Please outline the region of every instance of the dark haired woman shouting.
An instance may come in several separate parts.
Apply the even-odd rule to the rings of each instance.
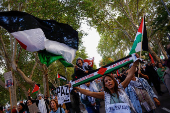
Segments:
[[[123,82],[118,85],[117,81],[110,75],[108,75],[108,74],[103,77],[104,92],[92,92],[88,90],[82,89],[78,87],[75,87],[75,90],[79,91],[79,92],[88,96],[91,96],[95,98],[104,99],[105,101],[105,107],[106,113],[112,113],[116,112],[125,113],[135,112],[135,110],[130,100],[124,90],[128,85],[135,72],[137,66],[139,62],[140,61],[135,61],[137,62],[134,62],[132,67],[129,69],[128,74],[126,78]]]

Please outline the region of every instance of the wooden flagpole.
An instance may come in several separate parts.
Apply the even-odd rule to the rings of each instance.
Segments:
[[[144,14],[143,16],[143,24],[142,28],[143,26],[142,32],[141,45],[140,57],[141,59],[142,47],[143,36],[144,28]],[[138,70],[140,71],[141,63],[139,62]],[[139,74],[138,72],[138,76],[139,78]]]
[[[67,80],[66,81],[66,85],[68,81],[67,73],[67,71],[66,67],[64,67],[65,71],[65,76]]]
[[[12,113],[12,108],[11,95],[11,87],[9,87],[10,99],[10,103],[11,113]]]

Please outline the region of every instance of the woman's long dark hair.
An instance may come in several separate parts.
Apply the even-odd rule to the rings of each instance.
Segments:
[[[50,109],[52,110],[51,103],[53,100],[56,104],[57,109],[59,106],[57,100],[53,99],[50,101]]]
[[[112,94],[111,94],[110,90],[106,87],[105,86],[105,79],[107,76],[111,78],[114,82],[115,83],[114,87],[114,91],[117,95],[118,99],[119,97],[118,90],[119,92],[118,84],[115,78],[111,75],[107,74],[108,75],[104,75],[103,80],[104,91],[110,94],[110,95],[114,95]]]
[[[22,103],[18,104],[22,106],[22,108],[19,112],[19,113],[23,113],[25,110],[25,105]]]

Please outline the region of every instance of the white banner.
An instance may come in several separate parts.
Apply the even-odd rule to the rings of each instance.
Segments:
[[[130,113],[130,108],[127,103],[115,103],[117,104],[113,104],[107,105],[107,107],[108,113]]]
[[[58,100],[58,104],[61,104],[71,102],[70,99],[69,87],[67,86],[60,86],[56,88],[56,91]]]
[[[5,83],[5,88],[7,88],[13,86],[13,82],[12,73],[11,71],[4,73]]]

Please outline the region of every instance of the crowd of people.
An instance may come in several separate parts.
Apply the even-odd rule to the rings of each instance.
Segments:
[[[70,113],[81,113],[80,104],[82,103],[85,107],[88,113],[100,113],[100,102],[103,101],[105,102],[105,109],[106,113],[114,112],[116,110],[116,106],[122,106],[126,109],[126,113],[153,113],[157,106],[160,106],[161,103],[159,102],[158,97],[155,93],[152,88],[154,87],[160,97],[165,93],[161,91],[160,83],[163,83],[167,88],[170,93],[169,86],[169,78],[170,72],[169,67],[165,67],[166,63],[163,59],[162,61],[155,63],[148,61],[141,65],[141,67],[139,70],[138,63],[140,61],[133,62],[135,63],[130,64],[128,68],[122,68],[120,72],[116,74],[112,73],[104,75],[103,77],[95,80],[91,82],[88,82],[78,87],[74,87],[73,89],[70,89],[70,94],[71,102],[60,105],[58,104],[58,100],[56,95],[49,97],[39,94],[35,100],[30,97],[30,90],[28,90],[28,98],[26,102],[20,102],[17,107],[13,106],[12,113]],[[75,79],[80,76],[87,74],[93,71],[91,67],[84,63],[82,59],[78,58],[76,63],[74,76],[71,76]],[[6,110],[6,113],[10,113],[11,112],[10,108]],[[0,112],[1,113],[1,108]],[[120,109],[123,110],[125,109]]]

